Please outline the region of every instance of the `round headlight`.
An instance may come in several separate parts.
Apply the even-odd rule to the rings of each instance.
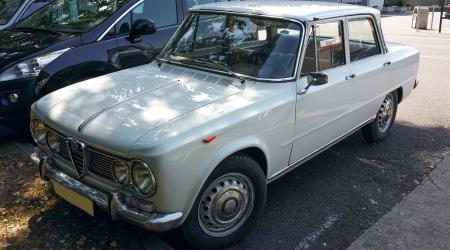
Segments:
[[[128,183],[130,177],[127,165],[124,162],[120,161],[114,161],[113,164],[113,173],[116,180],[119,184],[123,185]]]
[[[46,135],[47,146],[51,149],[50,150],[56,153],[58,153],[60,149],[60,141],[58,137],[54,132],[50,131],[48,131]]]
[[[151,170],[145,163],[141,162],[134,162],[132,166],[131,173],[133,183],[137,190],[142,193],[146,195],[153,195],[156,190],[156,183],[155,178]]]
[[[39,119],[38,118],[34,118],[31,122],[31,129],[32,135],[34,139],[36,142],[37,143],[41,145],[45,145],[46,143],[46,132],[47,130],[44,123]]]

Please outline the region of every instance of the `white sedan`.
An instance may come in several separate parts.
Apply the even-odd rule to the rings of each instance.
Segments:
[[[32,157],[38,163],[42,178],[51,181],[57,194],[94,216],[98,207],[110,214],[113,220],[124,220],[152,231],[166,231],[179,227],[190,244],[201,248],[217,248],[233,244],[245,236],[263,209],[266,197],[266,185],[361,128],[368,142],[380,142],[387,137],[394,123],[398,104],[408,96],[415,87],[420,52],[414,47],[385,44],[380,26],[380,13],[374,9],[333,3],[278,1],[272,2],[227,2],[194,7],[156,62],[82,82],[49,94],[34,104],[31,111],[31,129],[39,149]]]

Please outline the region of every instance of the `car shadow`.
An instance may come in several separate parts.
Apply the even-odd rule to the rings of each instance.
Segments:
[[[288,174],[269,185],[266,206],[263,213],[250,233],[244,240],[230,249],[269,249],[282,248],[286,249],[327,248],[340,249],[348,247],[353,241],[399,202],[425,178],[450,150],[450,130],[443,127],[419,127],[402,121],[394,126],[391,134],[384,143],[368,144],[363,140],[359,131]],[[112,222],[105,213],[97,213],[95,217],[90,217],[61,199],[54,205],[29,219],[27,233],[8,238],[7,243],[11,248],[32,247],[41,249],[56,248],[93,248],[102,249],[115,248],[138,249],[188,249],[188,245],[177,231],[161,234],[151,233],[124,222]],[[82,237],[87,239],[79,245]]]

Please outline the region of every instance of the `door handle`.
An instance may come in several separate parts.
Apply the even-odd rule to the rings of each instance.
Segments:
[[[391,65],[391,61],[388,61],[384,63],[383,66],[384,67]]]
[[[351,78],[355,78],[356,76],[356,75],[352,73],[353,74],[351,74],[347,76],[346,75],[346,80],[349,80]]]

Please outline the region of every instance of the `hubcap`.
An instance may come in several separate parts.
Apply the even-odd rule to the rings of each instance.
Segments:
[[[386,132],[389,128],[389,127],[392,122],[394,108],[393,105],[393,98],[391,94],[390,94],[385,97],[385,98],[378,112],[378,117],[377,115],[378,123],[378,128],[381,133],[382,133]]]
[[[221,237],[229,235],[233,233],[243,225],[250,215],[252,211],[254,203],[254,188],[252,183],[248,177],[239,173],[230,173],[220,177],[209,185],[202,197],[198,209],[198,215],[199,223],[203,231],[207,234],[214,237]]]

